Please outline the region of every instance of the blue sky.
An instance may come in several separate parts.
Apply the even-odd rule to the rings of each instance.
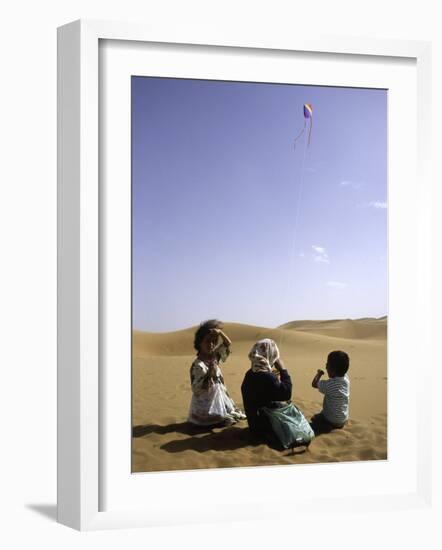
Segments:
[[[214,316],[226,321],[273,327],[297,319],[320,319],[380,316],[387,314],[387,90],[132,77],[133,328],[157,332],[182,329]],[[304,134],[293,148],[293,140],[304,125],[303,103],[313,104],[313,125],[310,147]]]

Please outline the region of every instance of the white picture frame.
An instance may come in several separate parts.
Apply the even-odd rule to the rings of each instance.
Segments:
[[[101,40],[153,43],[175,44],[179,55],[180,46],[198,45],[242,51],[307,52],[320,55],[375,56],[379,58],[407,58],[415,61],[417,74],[417,151],[419,191],[418,201],[419,209],[416,222],[419,266],[415,288],[417,306],[420,312],[429,312],[431,305],[431,240],[429,215],[432,192],[429,170],[431,104],[429,94],[431,44],[424,42],[377,40],[350,37],[310,38],[300,35],[269,43],[263,38],[229,35],[228,30],[214,40],[203,33],[187,36],[185,30],[171,32],[170,36],[157,35],[153,29],[140,25],[113,22],[77,21],[60,28],[58,32],[58,340],[58,521],[73,528],[84,530],[123,527],[135,527],[196,521],[191,514],[186,514],[186,503],[182,500],[166,514],[166,506],[140,508],[123,505],[103,510],[100,487],[103,482],[101,455],[104,451],[101,429],[103,390],[100,380],[103,365],[100,353],[102,279],[100,210],[101,206],[99,163],[100,153],[99,115],[100,111],[99,78],[99,49]],[[416,488],[407,494],[395,491],[390,494],[342,497],[340,502],[360,510],[373,510],[428,506],[431,497],[430,436],[428,421],[431,404],[422,392],[425,376],[413,386],[419,406],[416,415]],[[256,501],[253,516],[246,510],[233,516],[226,513],[219,516],[220,520],[256,518],[256,511],[265,504]],[[429,326],[423,320],[419,329],[422,354],[428,353]],[[321,497],[301,501],[305,514],[315,509]],[[153,495],[163,481],[157,475],[152,486]],[[278,479],[283,481],[287,470],[277,469]],[[210,516],[198,515],[198,521],[208,521]],[[430,367],[430,361],[422,360],[423,369]],[[188,474],[180,474],[183,481],[192,477]],[[420,319],[431,319],[430,315],[422,315]],[[214,473],[204,472],[205,479]]]

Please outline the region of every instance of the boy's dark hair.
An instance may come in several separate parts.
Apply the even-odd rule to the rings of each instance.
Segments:
[[[328,365],[332,368],[335,374],[340,377],[344,376],[347,372],[349,368],[349,357],[347,353],[343,351],[332,351],[328,356],[327,361]]]
[[[218,328],[222,328],[222,322],[216,319],[212,319],[202,322],[199,327],[195,333],[194,340],[194,348],[198,351],[200,351],[200,346],[201,342],[208,333],[213,329]]]

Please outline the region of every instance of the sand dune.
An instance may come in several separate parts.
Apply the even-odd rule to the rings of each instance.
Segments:
[[[343,338],[348,339],[376,339],[385,340],[387,335],[387,328],[386,317],[380,318],[366,318],[354,320],[350,319],[342,320],[310,321],[297,321],[285,324],[280,327],[282,329],[299,331]]]
[[[335,349],[344,349],[351,357],[350,373],[351,385],[350,421],[344,429],[316,437],[307,452],[279,452],[250,440],[246,421],[228,428],[200,431],[188,425],[186,419],[191,396],[189,380],[189,369],[194,357],[193,338],[195,327],[165,334],[157,334],[133,331],[133,472],[298,463],[385,459],[387,455],[387,381],[386,348],[387,318],[378,319],[311,321],[296,321],[275,329],[225,322],[225,330],[232,340],[232,354],[222,368],[229,392],[238,405],[242,407],[240,389],[243,377],[249,366],[247,355],[253,343],[260,338],[269,337],[278,343],[283,358],[294,382],[293,400],[309,418],[321,409],[322,398],[318,391],[311,387],[311,379],[318,368],[323,368],[328,353]]]

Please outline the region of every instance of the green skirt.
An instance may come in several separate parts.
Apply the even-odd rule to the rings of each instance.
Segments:
[[[280,403],[276,402],[269,406],[261,407],[258,411],[258,415],[260,416],[270,433],[268,434],[271,441],[275,441],[276,445],[284,449],[292,448],[299,446],[308,445],[314,437],[314,433],[308,422],[302,413],[296,406],[291,403]]]

